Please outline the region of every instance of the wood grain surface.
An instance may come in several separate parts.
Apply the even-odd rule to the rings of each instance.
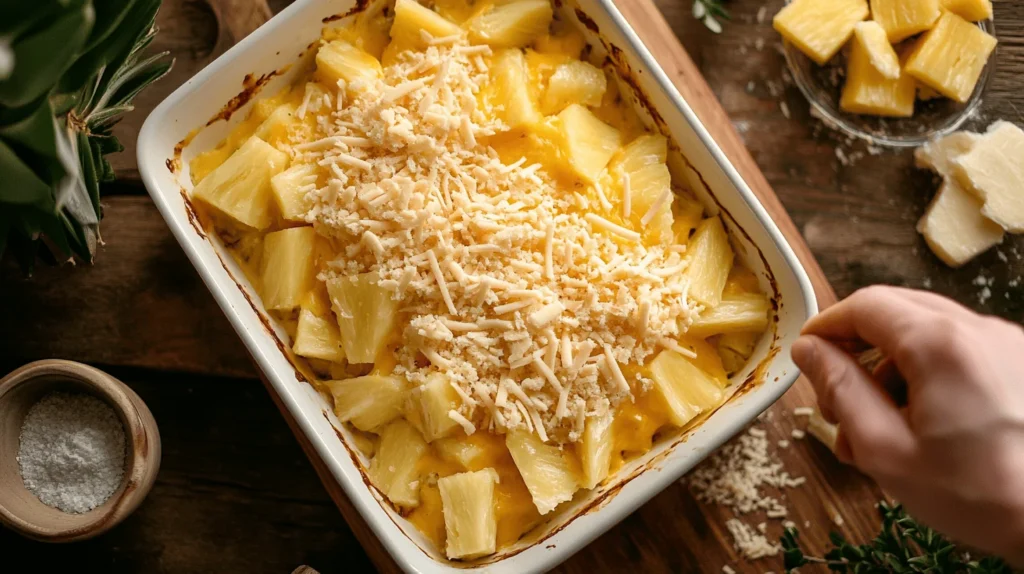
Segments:
[[[118,183],[106,187],[103,246],[96,266],[45,268],[26,280],[9,261],[0,266],[1,371],[37,358],[62,357],[98,364],[128,384],[149,404],[162,430],[164,465],[151,496],[127,522],[96,540],[70,546],[45,547],[0,530],[5,565],[30,565],[42,572],[91,566],[109,572],[290,572],[305,563],[323,573],[373,571],[370,554],[385,568],[370,536],[363,547],[343,520],[259,380],[247,354],[139,184],[133,153],[116,156]],[[784,231],[801,234],[840,297],[871,283],[888,283],[930,288],[977,309],[1020,321],[1024,310],[1023,243],[1016,237],[958,271],[947,269],[929,252],[912,227],[936,187],[929,174],[915,170],[908,152],[872,155],[860,144],[841,140],[812,118],[798,91],[785,81],[784,64],[769,19],[783,1],[735,0],[726,3],[733,17],[718,36],[692,19],[687,0],[655,0],[664,20],[650,9],[650,0],[619,0],[618,4],[754,190],[778,195],[761,195]],[[727,563],[740,572],[780,571],[779,559],[743,562],[731,546],[723,509],[698,503],[683,485],[672,486],[559,568],[564,572],[717,572]],[[178,61],[173,74],[137,100],[139,109],[116,129],[129,150],[149,108],[289,1],[165,0],[155,48],[170,50]],[[830,527],[856,539],[869,535],[876,526],[873,505],[881,493],[868,480],[835,462],[826,450],[812,441],[796,441],[778,451],[791,474],[807,476],[808,484],[785,495],[809,549],[821,550]],[[974,128],[998,118],[1023,121],[1017,109],[1024,104],[1019,78],[1024,69],[1024,4],[1005,1],[995,4],[1000,42],[996,72]],[[806,387],[797,387],[777,406],[766,426],[774,440],[786,439],[795,425],[788,408],[809,401]],[[768,534],[778,535],[779,525],[772,522]]]

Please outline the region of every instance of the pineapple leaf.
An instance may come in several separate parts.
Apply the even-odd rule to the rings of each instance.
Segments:
[[[99,110],[106,107],[122,81],[122,77],[132,75],[139,55],[151,42],[155,34],[154,25],[156,14],[160,5],[160,0],[137,0],[130,8],[122,23],[126,31],[133,30],[139,31],[134,35],[125,33],[114,35],[103,46],[102,58],[95,60],[94,73],[99,77],[93,97],[86,101],[79,102],[79,117],[87,118],[93,110]]]
[[[74,91],[84,85],[95,71],[97,67],[97,59],[102,58],[105,42],[128,15],[132,6],[139,0],[105,0],[94,4],[96,15],[95,23],[81,55],[65,76],[61,78],[61,91]]]
[[[78,0],[75,9],[67,11],[52,24],[35,33],[18,40],[12,45],[15,65],[11,75],[0,83],[0,105],[14,108],[28,104],[49,91],[72,62],[86,38],[92,26],[95,16],[91,3]]]
[[[82,180],[89,195],[92,208],[95,213],[100,213],[99,194],[99,180],[95,158],[92,147],[88,135],[84,132],[78,132],[77,136],[78,140],[78,147],[79,161],[82,168]]]
[[[0,140],[0,172],[3,176],[0,180],[0,202],[19,205],[34,205],[44,209],[53,207],[53,203],[50,186],[36,175],[3,140]]]
[[[0,211],[0,260],[3,257],[7,244],[10,231],[10,217],[5,213]]]
[[[15,122],[7,123],[0,120],[0,138],[12,143],[18,144],[45,158],[53,158],[57,156],[56,146],[54,142],[56,129],[52,107],[48,99],[43,98],[30,114]]]

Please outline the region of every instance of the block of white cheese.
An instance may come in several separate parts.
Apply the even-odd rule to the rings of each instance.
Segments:
[[[930,248],[942,261],[953,267],[958,267],[1002,241],[1004,234],[1003,228],[981,214],[982,202],[975,196],[963,190],[954,179],[946,179],[917,225],[918,232],[922,234]]]
[[[1024,233],[1024,132],[1014,124],[1004,121],[998,121],[989,127],[988,131],[976,141],[969,151],[951,160],[956,179],[963,189],[976,195],[983,203],[981,213],[1011,233]]]
[[[915,150],[915,162],[918,168],[929,169],[946,178],[952,176],[952,168],[951,160],[970,151],[980,135],[969,132],[955,132],[955,133],[930,141]]]

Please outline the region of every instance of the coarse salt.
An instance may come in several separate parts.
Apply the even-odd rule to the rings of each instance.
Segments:
[[[125,437],[123,425],[112,408],[100,399],[84,394],[53,392],[45,396],[29,409],[21,428],[17,461],[25,487],[47,505],[68,513],[77,514],[88,512],[107,501],[119,487],[124,474],[125,456]]]

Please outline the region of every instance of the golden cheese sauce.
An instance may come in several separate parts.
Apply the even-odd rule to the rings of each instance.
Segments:
[[[437,478],[490,468],[500,477],[494,488],[494,513],[497,526],[496,547],[500,549],[518,540],[542,520],[530,492],[505,443],[504,437],[481,430],[467,437],[460,429],[455,436],[462,448],[473,448],[473,456],[458,461],[438,447],[439,443],[431,444],[416,464],[421,480],[418,507],[401,511],[415,527],[440,548],[445,548],[446,536],[442,499],[437,483]],[[649,451],[658,432],[672,427],[669,408],[657,393],[644,391],[632,383],[635,400],[620,404],[613,418],[610,477],[631,460]],[[599,201],[592,190],[582,190],[580,182],[568,166],[563,148],[558,147],[555,122],[550,118],[530,126],[501,133],[487,140],[505,164],[526,157],[528,163],[540,163],[561,189],[584,191],[595,202]],[[299,107],[304,99],[302,85],[319,77],[303,78],[291,89],[256,102],[247,116],[216,149],[198,155],[190,163],[192,181],[198,183],[211,174],[260,129],[270,115],[282,106]],[[583,36],[568,26],[553,26],[557,31],[537,38],[525,52],[531,90],[538,99],[558,65],[579,59],[586,45]],[[270,228],[258,232],[233,223],[201,203],[204,223],[217,232],[259,293],[261,254],[266,233],[296,225],[275,216]],[[323,31],[324,41],[344,40],[383,60],[386,66],[404,46],[388,38],[392,11],[381,9],[386,4],[376,4],[344,28],[328,28]],[[724,388],[728,383],[726,358],[732,372],[740,367],[761,333],[732,335],[727,349],[721,346],[719,336],[680,338],[679,345],[696,353],[691,362]],[[591,111],[605,123],[619,129],[625,143],[646,132],[642,122],[620,97],[616,82],[610,81],[601,103]],[[355,373],[351,367],[314,359],[293,358],[322,380],[365,374],[390,375],[398,362],[393,352],[383,352],[370,369]],[[463,0],[434,0],[434,10],[458,24],[490,9],[492,3]],[[675,206],[673,229],[677,240],[684,245],[703,218],[699,204],[691,200]],[[723,294],[759,294],[758,278],[738,264],[731,272]],[[274,314],[291,337],[295,337],[296,312],[278,312]],[[295,133],[273,131],[260,135],[273,145],[295,138]],[[583,483],[577,446],[565,450],[573,454],[573,471]],[[485,87],[478,98],[491,105],[500,95]],[[324,256],[318,258],[317,269],[335,249],[326,240],[322,240]],[[630,382],[638,371],[648,376],[647,367],[623,367]],[[423,424],[414,409],[403,414],[415,428]],[[395,332],[387,349],[402,345],[400,333]],[[615,224],[629,225],[614,212],[606,217]],[[327,300],[323,285],[318,282],[319,298]],[[317,131],[310,120],[305,129],[310,133]],[[334,87],[323,83],[325,92]],[[368,435],[359,436],[366,443]]]

